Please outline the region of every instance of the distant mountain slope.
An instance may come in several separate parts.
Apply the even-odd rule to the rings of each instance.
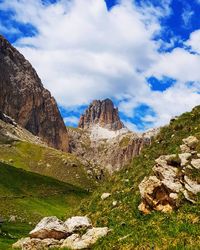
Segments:
[[[16,238],[24,236],[31,230],[32,225],[38,222],[42,217],[55,215],[61,218],[67,217],[71,214],[73,209],[79,204],[82,199],[88,196],[88,193],[84,190],[73,185],[57,181],[57,180],[15,168],[6,164],[0,163],[0,199],[1,203],[0,208],[0,217],[7,221],[3,225],[0,231],[0,250],[11,249],[11,244],[15,242]]]
[[[10,118],[2,114],[1,113],[0,122],[0,161],[16,167],[25,169],[25,170],[52,177],[61,181],[87,189],[91,189],[95,184],[94,180],[95,176],[87,175],[87,170],[76,156],[71,154],[60,151],[49,147],[44,143],[40,139],[18,125]]]
[[[109,236],[101,240],[93,249],[117,249],[122,250],[127,249],[144,249],[146,250],[157,249],[161,250],[170,249],[198,250],[200,245],[199,230],[200,232],[200,195],[198,194],[196,204],[193,204],[180,196],[180,207],[170,214],[166,214],[155,211],[148,215],[144,215],[139,211],[138,206],[141,202],[141,198],[138,186],[144,178],[146,176],[152,175],[152,169],[158,156],[164,155],[180,153],[180,146],[182,143],[182,139],[192,135],[200,139],[200,105],[191,111],[173,119],[168,126],[163,127],[157,137],[153,140],[151,145],[144,148],[141,154],[133,159],[133,163],[122,170],[117,174],[112,176],[102,187],[93,194],[92,198],[80,206],[82,207],[81,213],[90,215],[97,225],[104,225],[114,230]],[[196,180],[200,185],[200,172],[192,168],[189,173],[195,181]],[[100,199],[103,192],[108,192],[112,195],[104,200]],[[200,154],[200,142],[195,150]]]
[[[68,137],[65,125],[59,111],[55,100],[51,95],[49,91],[44,88],[36,72],[29,62],[2,36],[0,36],[0,108],[3,112],[16,120],[16,122],[34,134],[42,138],[48,145],[64,151],[68,151]]]

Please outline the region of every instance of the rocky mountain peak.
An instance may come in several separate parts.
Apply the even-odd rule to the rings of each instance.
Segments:
[[[32,66],[17,49],[12,46],[3,36],[0,36],[0,108],[3,113],[11,117],[20,125],[35,135],[41,137],[43,141],[47,143],[48,145],[64,151],[68,151],[68,137],[66,128],[57,106],[55,99],[52,97],[50,92],[43,87],[42,83],[35,70]]]
[[[116,131],[121,129],[124,128],[124,124],[121,122],[118,111],[118,108],[115,108],[113,103],[112,100],[108,99],[102,100],[94,100],[89,106],[86,110],[84,114],[80,117],[80,119],[78,127],[83,129],[87,129],[93,127],[94,125],[98,125],[101,127],[106,128],[110,130]]]

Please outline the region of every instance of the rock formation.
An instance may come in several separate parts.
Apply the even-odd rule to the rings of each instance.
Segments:
[[[106,227],[93,227],[88,217],[81,216],[77,216],[70,218],[65,222],[60,221],[57,217],[53,216],[51,217],[46,217],[41,220],[35,228],[35,229],[30,232],[30,237],[23,238],[16,242],[12,247],[16,249],[30,250],[34,249],[41,250],[39,249],[46,250],[53,248],[57,248],[60,249],[64,248],[71,249],[86,249],[90,248],[94,244],[95,244],[98,239],[107,235],[110,230]]]
[[[120,120],[118,112],[118,108],[115,108],[113,103],[110,99],[106,99],[102,101],[98,100],[94,100],[90,105],[83,115],[81,116],[78,127],[83,129],[87,129],[97,124],[101,127],[116,131],[122,129],[124,126],[122,122]]]
[[[176,154],[168,155],[163,155],[156,159],[156,164],[153,168],[154,175],[147,177],[140,183],[139,188],[142,199],[142,202],[139,206],[139,210],[146,214],[150,213],[152,209],[155,210],[165,212],[170,212],[174,209],[178,207],[180,202],[183,197],[190,202],[195,203],[196,196],[200,191],[200,183],[196,180],[194,180],[194,173],[200,169],[200,155],[195,150],[198,143],[199,142],[197,138],[193,136],[183,139],[184,144],[180,146],[181,153],[177,155]]]
[[[17,123],[28,130],[32,133],[42,138],[48,145],[64,151],[68,151],[68,137],[66,129],[55,100],[51,95],[49,91],[44,88],[36,72],[31,65],[4,37],[0,36],[0,108],[3,113],[15,119]]]

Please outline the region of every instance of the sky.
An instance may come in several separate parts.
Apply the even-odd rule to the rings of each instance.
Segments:
[[[77,126],[80,115],[92,100],[99,99],[111,98],[119,109],[121,118],[126,126],[133,131],[144,131],[154,127],[162,126],[168,123],[172,117],[179,115],[184,112],[189,111],[195,106],[200,104],[200,0],[81,0],[0,0],[0,33],[8,39],[32,64],[38,73],[44,86],[51,91],[58,104],[66,125]]]

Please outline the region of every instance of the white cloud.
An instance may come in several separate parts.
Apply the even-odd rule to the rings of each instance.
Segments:
[[[192,50],[198,53],[200,53],[200,29],[198,30],[197,30],[191,33],[189,40],[186,42],[186,45],[191,46]]]
[[[78,124],[79,119],[75,116],[67,116],[69,117],[64,117],[64,120],[65,124],[70,125],[74,125]]]
[[[163,5],[156,8],[152,6],[151,1],[145,1],[141,7],[134,5],[132,0],[122,0],[108,12],[104,0],[61,0],[54,4],[45,5],[39,0],[3,0],[0,4],[0,9],[5,10],[10,9],[15,12],[14,20],[32,24],[38,31],[37,36],[20,39],[15,44],[36,69],[44,84],[52,93],[63,107],[71,109],[80,105],[87,104],[93,99],[111,97],[121,101],[119,107],[122,112],[129,117],[134,116],[134,110],[140,103],[146,103],[155,111],[157,120],[147,115],[143,120],[150,120],[156,127],[169,121],[170,117],[185,111],[200,103],[200,96],[196,93],[200,79],[200,57],[196,54],[191,54],[182,48],[175,49],[171,52],[159,54],[158,49],[162,41],[154,41],[152,38],[161,31],[160,18],[171,13],[170,6],[170,0],[163,0],[159,2]],[[176,79],[178,83],[164,92],[152,92],[145,78],[153,75],[160,78],[165,75]],[[192,35],[188,42],[195,50],[199,50],[198,35]],[[198,84],[189,87],[186,85],[187,81],[194,81]],[[73,122],[77,122],[77,118],[73,118]],[[128,125],[135,129],[135,125]]]
[[[194,11],[190,9],[192,8],[188,6],[183,10],[182,17],[182,19],[185,27],[188,28],[190,26],[192,17],[193,17],[194,13]]]

